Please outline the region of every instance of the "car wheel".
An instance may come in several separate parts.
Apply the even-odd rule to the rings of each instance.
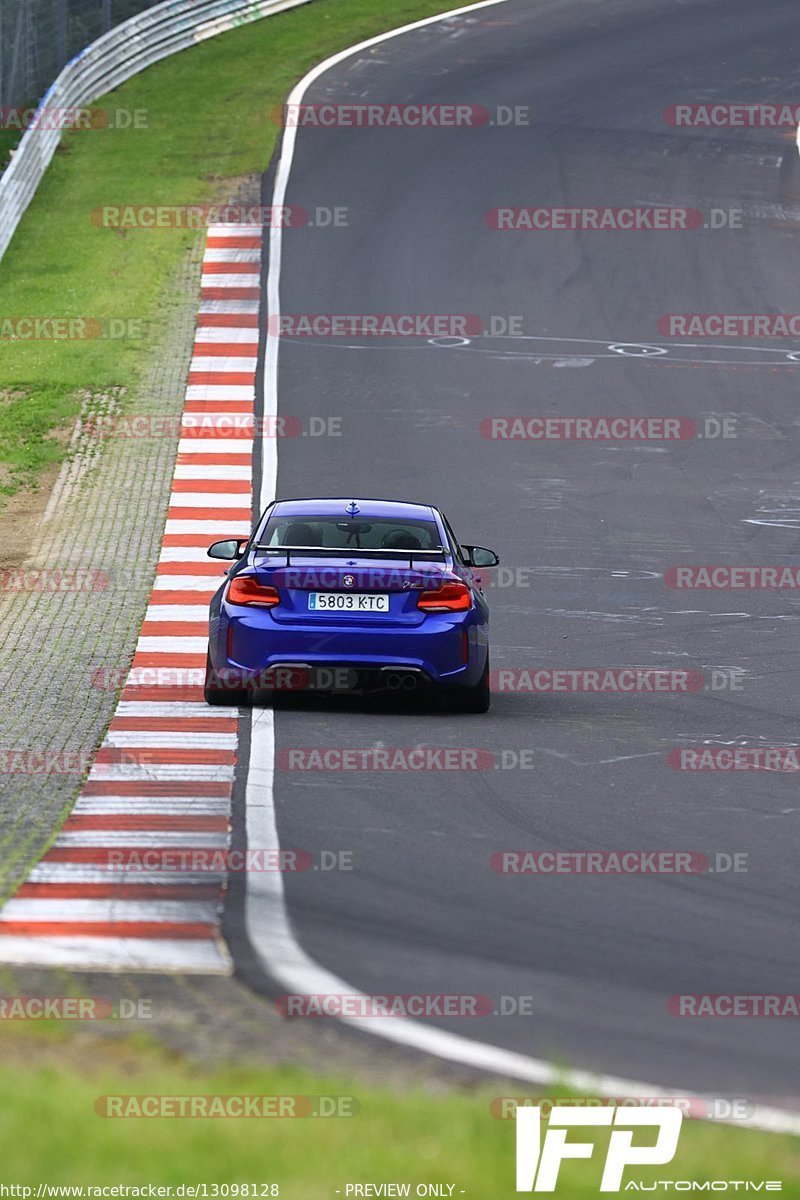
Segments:
[[[250,703],[251,697],[247,691],[223,686],[213,668],[210,659],[210,655],[207,654],[206,671],[204,686],[204,697],[207,704],[214,706],[242,706]]]
[[[472,713],[484,713],[489,711],[491,700],[488,653],[483,673],[477,684],[467,687],[453,687],[447,691],[448,709],[453,712]]]

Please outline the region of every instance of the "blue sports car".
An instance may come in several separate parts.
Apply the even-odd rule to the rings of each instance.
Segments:
[[[424,685],[439,690],[454,711],[485,712],[490,704],[488,630],[488,608],[475,569],[497,565],[497,554],[480,546],[460,546],[444,514],[430,505],[371,499],[327,498],[273,501],[248,541],[217,541],[207,550],[210,557],[234,562],[227,579],[212,599],[205,696],[209,705],[243,704],[257,695],[307,688],[331,691],[412,688]]]

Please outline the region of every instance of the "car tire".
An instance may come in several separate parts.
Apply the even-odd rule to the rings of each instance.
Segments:
[[[234,706],[239,707],[249,704],[251,700],[250,693],[244,690],[223,687],[211,664],[210,655],[207,654],[206,671],[204,686],[204,698],[207,704],[214,706]]]
[[[477,684],[466,687],[454,687],[447,690],[447,703],[449,711],[464,713],[484,713],[489,710],[491,701],[489,660],[488,653],[484,670]]]

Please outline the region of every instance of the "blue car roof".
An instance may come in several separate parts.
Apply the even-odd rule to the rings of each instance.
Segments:
[[[429,505],[392,500],[351,497],[306,498],[276,501],[270,512],[270,516],[290,517],[297,516],[336,516],[345,519],[350,516],[369,518],[385,517],[397,519],[432,519],[436,510]],[[350,506],[354,504],[358,506],[358,510],[355,514]]]

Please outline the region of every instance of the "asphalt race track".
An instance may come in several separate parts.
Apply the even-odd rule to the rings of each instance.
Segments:
[[[393,38],[334,66],[311,85],[305,101],[464,103],[529,107],[531,124],[474,128],[299,129],[287,197],[290,204],[348,208],[348,225],[283,233],[282,313],[443,313],[522,317],[523,338],[478,335],[462,346],[414,338],[283,338],[277,376],[280,414],[341,418],[341,435],[282,439],[278,448],[278,495],[372,495],[438,502],[463,541],[491,546],[502,556],[502,586],[491,587],[493,669],[643,667],[738,673],[738,686],[683,695],[497,694],[486,718],[334,701],[280,706],[276,716],[275,802],[281,845],[351,850],[355,870],[287,876],[288,909],[300,944],[313,959],[363,992],[479,994],[532,998],[530,1013],[441,1022],[463,1036],[561,1063],[665,1086],[799,1105],[800,1041],[790,1019],[680,1019],[667,1006],[674,993],[800,993],[797,775],[768,771],[679,771],[667,763],[674,747],[797,746],[798,600],[789,590],[675,590],[662,577],[675,564],[796,564],[800,500],[797,452],[800,369],[791,339],[668,339],[658,332],[658,318],[669,313],[791,313],[797,310],[800,167],[792,129],[677,129],[664,122],[663,109],[678,102],[797,99],[800,55],[792,0],[606,0],[509,1]],[[494,852],[510,850],[676,850],[747,855],[747,871],[669,876],[503,876],[490,868]],[[498,231],[484,217],[501,206],[621,206],[653,204],[736,211],[738,227],[679,231]],[[481,436],[481,421],[506,416],[735,418],[736,437],[656,441],[504,441]],[[525,751],[527,765],[463,771],[296,771],[281,769],[281,751],[301,747],[417,747],[486,748],[507,765]]]

